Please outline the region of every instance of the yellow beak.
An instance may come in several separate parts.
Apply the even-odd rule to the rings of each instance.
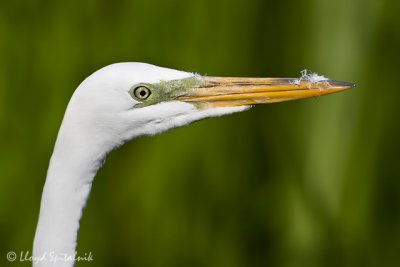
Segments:
[[[306,79],[278,78],[255,78],[211,77],[206,76],[201,78],[201,86],[191,89],[183,96],[179,97],[179,100],[187,102],[194,102],[203,108],[214,107],[221,107],[249,105],[271,103],[314,97],[343,91],[354,87],[354,83],[328,80],[311,81]]]

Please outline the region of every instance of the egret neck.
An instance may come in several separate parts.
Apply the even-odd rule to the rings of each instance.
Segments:
[[[54,151],[52,155],[42,196],[39,220],[35,238],[33,254],[34,259],[42,259],[34,266],[73,266],[77,242],[77,233],[82,212],[90,192],[94,176],[103,163],[106,154],[114,145],[104,143],[101,138],[94,138],[75,127],[70,127],[69,122],[73,121],[67,112],[59,132]],[[53,261],[56,257],[62,259],[55,265]]]

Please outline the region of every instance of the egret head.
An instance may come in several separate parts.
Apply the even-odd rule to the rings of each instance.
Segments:
[[[278,102],[311,97],[337,92],[353,87],[351,83],[331,81],[324,79],[318,81],[305,79],[259,78],[230,78],[201,76],[196,74],[164,68],[142,63],[118,63],[103,68],[91,75],[79,86],[71,100],[66,115],[74,117],[74,121],[91,135],[109,141],[120,143],[140,135],[150,135],[165,131],[172,128],[182,126],[204,118],[220,116],[248,109],[252,105],[257,104]]]

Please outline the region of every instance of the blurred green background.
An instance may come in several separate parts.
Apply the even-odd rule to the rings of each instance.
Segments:
[[[222,118],[206,120],[156,136],[136,139],[111,154],[97,176],[81,225],[78,244],[79,256],[92,251],[94,262],[80,262],[76,266],[213,266],[217,267],[268,266],[400,266],[400,252],[399,97],[400,2],[394,0],[278,1],[253,0],[161,1],[78,1],[3,1],[0,7],[0,266],[30,266],[29,262],[7,262],[7,251],[30,251],[38,215],[41,192],[54,143],[65,108],[73,91],[84,78],[107,64],[124,61],[138,61],[216,76],[265,76],[298,77],[300,70],[307,68],[334,79],[356,82],[357,88],[348,92],[302,101],[258,106],[247,112]]]

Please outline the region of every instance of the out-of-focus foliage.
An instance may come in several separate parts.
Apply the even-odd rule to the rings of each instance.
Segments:
[[[307,68],[335,79],[357,82],[357,87],[351,91],[315,99],[256,107],[245,113],[204,121],[157,136],[140,138],[113,152],[95,179],[92,193],[81,224],[77,254],[93,253],[94,262],[81,262],[76,266],[213,266],[217,267],[262,266],[400,266],[400,252],[399,98],[400,2],[392,0],[282,1],[248,0],[158,1],[80,1],[6,1],[2,0],[0,8],[0,266],[29,266],[29,262],[8,262],[5,255],[9,251],[30,251],[37,219],[42,188],[50,155],[65,108],[74,89],[89,74],[107,64],[123,61],[140,61],[178,69],[223,76],[298,76],[300,70]]]

